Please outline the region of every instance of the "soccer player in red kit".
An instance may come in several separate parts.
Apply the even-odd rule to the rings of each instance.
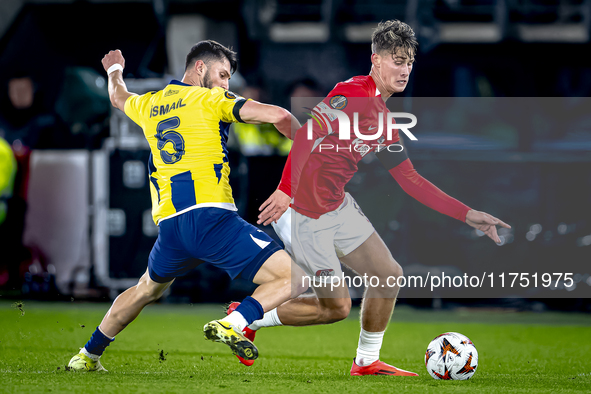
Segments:
[[[260,223],[287,222],[285,213],[293,196],[290,231],[279,231],[285,243],[290,244],[296,263],[311,277],[330,281],[342,275],[340,262],[349,267],[360,275],[379,277],[380,284],[368,286],[361,307],[361,331],[356,356],[351,367],[351,375],[377,375],[414,376],[418,374],[394,367],[378,360],[385,330],[392,314],[399,288],[386,278],[403,276],[402,269],[350,194],[344,191],[344,187],[357,171],[357,164],[367,153],[374,153],[405,192],[430,208],[464,222],[488,235],[494,242],[500,242],[496,229],[497,225],[510,228],[506,223],[486,213],[474,210],[443,192],[417,173],[402,146],[397,129],[387,133],[388,110],[384,102],[394,93],[400,93],[405,89],[412,69],[417,44],[412,28],[396,19],[379,24],[372,37],[371,75],[354,77],[336,85],[326,98],[313,109],[313,136],[309,136],[306,124],[297,133],[279,188],[261,207]],[[249,329],[280,325],[298,326],[331,323],[347,318],[352,303],[344,280],[338,287],[314,286],[317,297],[298,298],[287,301],[251,325]],[[339,132],[339,120],[334,110],[344,112],[351,121],[350,138],[343,139]],[[353,133],[355,123],[362,138]],[[358,121],[354,122],[354,112],[358,112]]]

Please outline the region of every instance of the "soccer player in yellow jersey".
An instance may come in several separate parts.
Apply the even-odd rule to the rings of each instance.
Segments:
[[[239,276],[260,285],[251,296],[246,298],[235,311],[224,318],[207,323],[203,330],[207,339],[227,344],[235,354],[246,360],[255,360],[258,355],[257,347],[241,333],[244,328],[291,297],[291,259],[267,234],[246,222],[237,215],[228,179],[230,170],[228,162],[226,144],[230,123],[271,123],[283,134],[291,138],[291,131],[299,128],[299,122],[285,109],[245,99],[227,90],[230,77],[237,65],[236,53],[216,42],[208,40],[197,43],[187,55],[186,70],[182,81],[173,80],[161,91],[138,95],[128,92],[122,77],[125,60],[119,50],[111,51],[101,61],[108,74],[110,102],[142,127],[151,149],[149,172],[154,221],[159,225],[159,236],[150,254],[147,270],[137,284],[119,295],[86,345],[68,364],[73,370],[104,371],[99,359],[104,350],[125,327],[135,319],[146,305],[157,300],[178,276],[182,276],[195,267],[195,258],[223,268],[232,278]]]

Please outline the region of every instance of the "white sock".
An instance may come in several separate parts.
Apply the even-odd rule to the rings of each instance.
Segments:
[[[277,309],[278,308],[274,308],[274,309],[264,314],[263,318],[254,322],[250,325],[248,327],[253,330],[257,330],[264,327],[268,327],[281,326],[283,325],[278,316]]]
[[[366,366],[378,360],[380,351],[382,344],[385,331],[381,332],[369,332],[362,329],[361,330],[355,361],[358,366]]]
[[[99,355],[93,354],[87,351],[87,350],[84,346],[81,350],[81,353],[85,355],[90,358],[90,359],[94,361],[98,361],[100,357]]]
[[[248,324],[248,323],[241,313],[237,312],[238,311],[233,311],[231,314],[220,320],[228,323],[240,331],[242,331]]]

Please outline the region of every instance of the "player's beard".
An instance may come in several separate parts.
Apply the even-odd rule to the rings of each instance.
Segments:
[[[209,70],[207,70],[204,76],[203,81],[203,86],[209,89],[211,89],[213,88]]]

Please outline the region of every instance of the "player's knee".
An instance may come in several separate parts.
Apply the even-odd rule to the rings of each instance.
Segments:
[[[256,274],[253,279],[253,283],[261,284],[273,281],[291,281],[291,258],[283,251],[279,251],[274,254],[264,263]]]
[[[310,288],[310,281],[306,280],[306,276],[294,275],[292,273],[292,289],[291,287],[292,293],[292,298],[295,298],[304,293]]]
[[[295,288],[294,286],[294,291],[296,295],[296,297],[304,293],[309,290],[310,287],[309,284],[304,283],[300,281],[298,282],[297,282]]]
[[[351,308],[351,299],[347,299],[335,305],[330,308],[325,308],[325,323],[332,323],[337,322],[343,320],[347,318],[350,312]]]
[[[156,301],[162,297],[163,291],[159,289],[153,288],[140,288],[136,290],[136,299],[145,305],[152,303]]]
[[[163,294],[163,292],[154,292],[146,294],[146,298],[149,304],[155,302],[161,298]]]
[[[337,308],[332,310],[331,319],[334,322],[340,321],[345,319],[347,318],[349,314],[351,309],[351,306],[350,301],[348,304],[342,305]]]
[[[296,283],[292,283],[290,287],[290,298],[296,298],[300,296],[306,292],[309,288],[310,287],[305,286],[301,286],[301,282],[299,285]]]
[[[403,276],[403,270],[401,266],[395,261],[392,261],[384,271],[383,271],[381,276],[382,276],[386,278],[391,277],[397,278],[401,276]]]

